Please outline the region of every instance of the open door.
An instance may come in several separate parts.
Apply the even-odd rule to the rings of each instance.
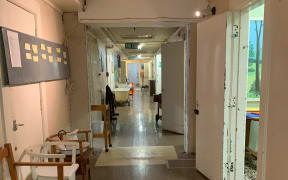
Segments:
[[[133,83],[136,85],[134,86],[139,85],[139,67],[138,63],[128,63],[128,81],[129,83]]]
[[[210,179],[216,180],[227,179],[230,174],[234,170],[233,164],[229,160],[231,143],[229,138],[231,132],[230,132],[231,109],[234,108],[233,104],[233,98],[231,98],[231,52],[226,49],[231,48],[232,29],[231,18],[231,13],[225,13],[211,18],[198,24],[197,31],[197,69],[196,108],[195,113],[197,114],[196,125],[196,168],[204,175]]]
[[[184,59],[185,55],[184,48],[184,41],[178,42],[168,43],[161,46],[162,64],[162,121],[163,119],[162,125],[163,129],[182,134],[184,134],[184,117],[185,113],[184,98],[184,88],[185,90],[184,83],[185,79],[184,78]]]

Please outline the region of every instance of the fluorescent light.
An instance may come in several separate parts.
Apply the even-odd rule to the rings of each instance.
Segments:
[[[195,10],[195,15],[196,17],[200,17],[201,15],[201,13],[198,9],[196,12]]]
[[[138,46],[138,50],[141,50],[143,46],[143,44],[139,44]]]
[[[142,55],[140,54],[138,55],[137,56],[138,59],[142,59]]]

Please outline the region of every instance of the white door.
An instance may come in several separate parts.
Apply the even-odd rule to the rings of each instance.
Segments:
[[[230,134],[229,130],[231,115],[231,107],[234,107],[233,102],[233,98],[231,98],[231,89],[230,85],[231,79],[231,54],[229,50],[231,49],[231,40],[232,36],[231,29],[231,13],[225,13],[211,18],[198,24],[197,31],[197,67],[196,106],[199,111],[196,121],[196,168],[207,177],[212,180],[217,180],[228,179],[230,170],[233,171],[234,167],[229,161],[230,150],[229,148],[232,142],[229,141]]]
[[[41,113],[40,96],[40,92],[39,83],[30,85],[11,87],[6,87],[2,88],[2,93],[3,99],[5,126],[7,142],[12,144],[14,152],[15,159],[18,160],[25,148],[32,145],[41,144],[43,141],[43,130]],[[24,178],[30,172],[29,167],[21,167]],[[13,121],[16,120],[17,124],[24,124],[24,126],[19,126],[15,132],[13,129]],[[27,158],[22,161],[30,161]]]
[[[36,84],[31,84],[22,86],[6,87],[1,86],[1,98],[2,102],[1,113],[3,113],[2,120],[4,132],[5,142],[12,144],[14,155],[17,161],[24,149],[29,146],[38,144],[43,143],[43,130],[41,114],[40,95],[40,90],[39,83]],[[34,15],[11,3],[5,1],[1,1],[2,5],[4,5],[4,15],[6,11],[13,12],[14,14],[4,21],[0,21],[0,25],[18,31],[31,35],[35,35],[35,22]],[[20,168],[23,173],[20,179],[24,179],[30,170],[29,166]],[[22,123],[25,125],[18,128],[17,132],[12,130],[14,119],[18,123]],[[29,159],[24,159],[24,161],[29,161]]]
[[[136,85],[134,86],[139,85],[139,67],[138,63],[128,63],[128,81],[129,83],[133,83]]]
[[[161,46],[162,66],[162,89],[163,87],[162,94],[162,125],[163,129],[182,134],[184,134],[184,117],[185,113],[184,92],[185,87],[184,86],[185,79],[184,78],[184,58],[185,54],[184,49],[184,41],[178,42],[168,43]]]

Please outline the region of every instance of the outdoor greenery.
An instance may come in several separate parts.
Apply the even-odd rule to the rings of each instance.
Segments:
[[[263,37],[263,21],[261,20],[253,20],[251,21],[250,22],[250,36],[249,51],[248,72],[248,89],[247,87],[248,98],[260,98],[261,77],[262,63],[262,57]]]
[[[259,98],[260,96],[260,91],[257,92],[255,86],[256,88],[256,62],[252,62],[254,63],[249,63],[248,70],[248,98]],[[261,73],[262,67],[262,61],[261,64],[259,66],[259,70]],[[259,72],[260,80],[260,84],[261,82],[261,75]],[[251,71],[252,70],[254,71]]]

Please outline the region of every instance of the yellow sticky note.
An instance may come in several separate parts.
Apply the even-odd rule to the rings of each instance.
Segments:
[[[52,63],[53,63],[53,56],[49,56],[49,62]]]
[[[33,56],[33,60],[34,62],[38,62],[38,56]]]
[[[45,60],[47,59],[47,55],[46,54],[42,54],[42,59]]]
[[[61,52],[61,49],[60,48],[56,48],[56,52],[59,53]]]
[[[47,47],[48,53],[51,54],[52,52],[52,48],[48,46]]]
[[[67,65],[67,61],[64,61],[64,64]]]
[[[32,58],[32,57],[31,53],[26,53],[26,58],[27,60],[31,60]]]
[[[25,43],[25,50],[31,50],[31,45],[29,43]]]
[[[32,48],[34,54],[38,54],[38,46],[34,44],[33,43]]]
[[[61,58],[59,56],[57,59],[58,62],[61,62]]]
[[[44,50],[45,52],[46,48],[45,44],[41,43],[41,50]]]
[[[66,59],[67,58],[67,54],[64,50],[63,55],[64,59]]]

